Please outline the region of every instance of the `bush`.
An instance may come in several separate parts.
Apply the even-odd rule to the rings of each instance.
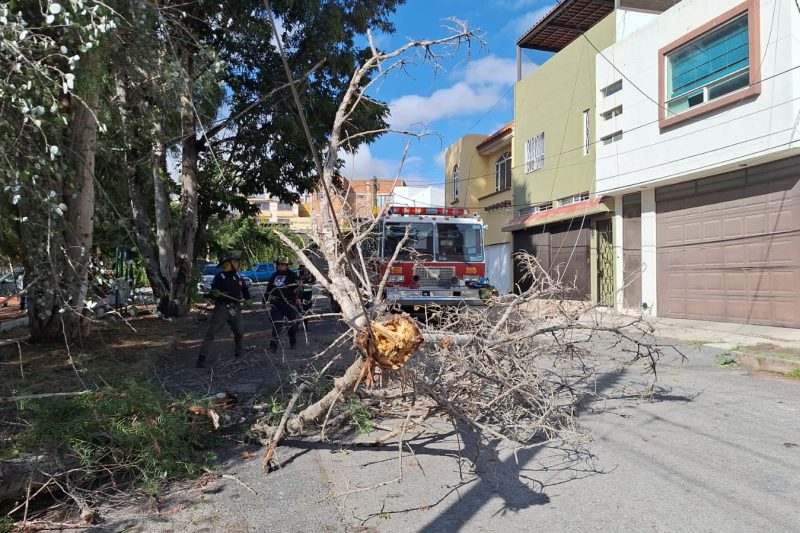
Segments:
[[[109,476],[118,484],[124,480],[142,488],[150,495],[156,495],[167,481],[199,475],[214,455],[202,452],[213,442],[212,429],[207,417],[190,413],[186,402],[179,403],[151,384],[127,382],[118,387],[107,387],[94,393],[64,398],[43,399],[20,404],[21,416],[29,415],[31,426],[15,437],[14,441],[19,450],[27,452],[46,450],[69,451],[78,457],[90,480]]]

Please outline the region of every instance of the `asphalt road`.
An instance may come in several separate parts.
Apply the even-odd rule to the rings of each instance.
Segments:
[[[131,527],[141,531],[410,531],[437,532],[464,531],[703,531],[726,532],[750,531],[793,532],[800,530],[800,381],[716,366],[717,349],[685,345],[686,363],[674,358],[660,369],[659,392],[651,401],[628,396],[630,385],[642,382],[638,369],[598,378],[597,392],[607,398],[592,405],[580,418],[593,437],[584,447],[559,443],[513,450],[502,444],[483,449],[470,434],[440,420],[431,433],[413,439],[403,455],[403,482],[394,482],[398,474],[398,447],[367,448],[288,441],[278,449],[285,467],[264,477],[259,460],[244,460],[234,453],[223,468],[257,491],[253,495],[231,480],[221,480],[210,493],[194,489],[176,494],[163,505],[169,516],[107,523],[109,531]]]

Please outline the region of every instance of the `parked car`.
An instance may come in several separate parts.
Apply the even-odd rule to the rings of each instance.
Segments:
[[[255,263],[250,270],[242,271],[241,270],[240,275],[254,282],[260,283],[269,281],[270,278],[276,270],[275,264],[263,262],[261,263]]]
[[[202,271],[202,278],[198,285],[198,292],[202,295],[208,294],[211,289],[211,285],[216,274],[223,270],[215,264],[207,264]],[[241,273],[244,277],[245,283],[249,288],[252,285],[253,281],[250,277],[245,276]]]

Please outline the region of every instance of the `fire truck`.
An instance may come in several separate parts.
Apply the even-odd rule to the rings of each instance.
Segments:
[[[482,305],[487,297],[493,290],[486,276],[483,236],[484,224],[477,214],[470,216],[465,208],[440,208],[392,206],[387,211],[380,224],[378,250],[381,260],[380,272],[382,277],[389,268],[385,297],[388,301],[403,307],[420,307],[430,304],[445,306]],[[394,262],[390,264],[392,257],[404,239],[406,239]]]

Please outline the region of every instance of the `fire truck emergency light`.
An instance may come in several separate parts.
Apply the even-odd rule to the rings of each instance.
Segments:
[[[435,215],[458,216],[462,216],[467,215],[467,209],[463,208],[436,208],[414,207],[406,207],[394,206],[390,208],[390,214],[411,215]]]

